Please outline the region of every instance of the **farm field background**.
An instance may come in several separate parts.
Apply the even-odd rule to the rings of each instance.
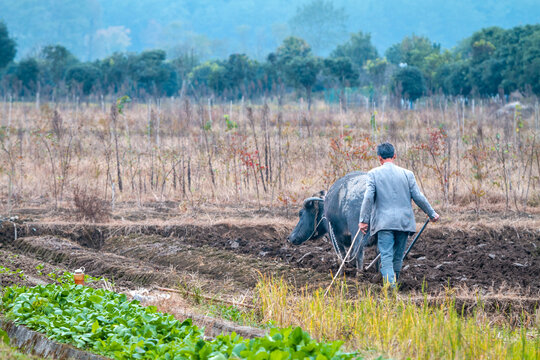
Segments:
[[[498,213],[507,214],[537,213],[540,206],[539,142],[537,138],[540,125],[538,103],[526,104],[483,101],[466,105],[464,101],[433,98],[417,105],[417,110],[400,110],[394,107],[354,108],[345,113],[339,106],[317,104],[311,112],[302,103],[295,105],[229,103],[214,105],[210,100],[196,103],[189,100],[167,99],[132,104],[127,96],[107,102],[20,103],[7,101],[2,103],[3,204],[7,211],[22,207],[71,208],[80,199],[87,197],[105,202],[111,210],[118,204],[130,203],[139,208],[153,203],[157,207],[178,207],[179,214],[188,207],[200,207],[210,204],[268,211],[275,214],[296,208],[304,198],[327,188],[338,178],[353,170],[367,171],[377,165],[375,145],[383,140],[395,143],[400,165],[413,170],[424,193],[442,211],[467,212],[474,211],[477,215]],[[100,216],[105,214],[83,214],[79,216]]]
[[[538,341],[539,262],[540,240],[538,109],[534,102],[508,106],[484,100],[475,104],[434,98],[418,104],[415,110],[361,107],[347,110],[317,102],[309,113],[302,103],[294,105],[201,102],[173,99],[142,103],[113,98],[106,102],[19,103],[7,101],[2,104],[3,213],[7,215],[1,225],[2,286],[51,282],[45,274],[85,267],[88,274],[110,278],[117,290],[127,292],[143,287],[156,292],[158,286],[221,299],[237,304],[260,298],[261,275],[284,280],[289,290],[279,295],[267,289],[274,302],[293,302],[328,285],[339,265],[329,242],[324,239],[294,246],[286,242],[304,198],[326,189],[333,181],[352,170],[367,170],[377,165],[374,154],[377,142],[391,140],[398,150],[398,164],[413,170],[424,193],[443,217],[440,223],[430,224],[404,266],[400,297],[409,298],[414,306],[452,308],[477,323],[524,331],[526,341]],[[322,339],[346,339],[346,346],[365,350],[371,347],[341,328],[329,335],[304,319],[302,313],[284,306],[277,312],[269,302],[258,317],[284,326],[301,324]],[[374,269],[356,278],[353,267],[345,270],[348,285],[345,299],[358,300],[366,289],[372,289],[375,298],[384,301]],[[370,354],[387,354],[398,358],[431,352],[430,347],[403,349],[389,341]],[[172,312],[185,307],[209,313],[190,297],[162,302],[162,310]],[[367,262],[375,256],[373,248],[366,251]],[[417,213],[418,224],[424,215]]]
[[[249,360],[328,359],[540,359],[540,32],[539,1],[430,1],[258,0],[157,0],[121,1],[19,0],[0,4],[0,358],[27,358],[16,351],[43,357],[139,359]],[[366,172],[379,165],[375,147],[385,140],[396,145],[398,165],[413,171],[420,188],[442,219],[428,225],[426,215],[413,205],[419,230],[424,221],[428,226],[404,262],[397,291],[384,286],[376,268],[356,269],[350,262],[342,268],[330,240],[324,237],[295,246],[287,240],[301,217],[311,216],[313,197],[322,197],[338,179],[354,171]],[[364,265],[376,258],[376,247],[366,248]],[[74,273],[84,272],[86,286],[75,285]],[[339,238],[339,221],[331,224]],[[324,206],[331,210],[332,194]]]

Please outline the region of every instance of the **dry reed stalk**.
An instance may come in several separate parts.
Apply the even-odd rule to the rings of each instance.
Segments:
[[[238,127],[233,133],[227,132],[222,124],[216,124],[210,133],[201,131],[201,120],[227,110],[220,105],[212,105],[207,116],[205,105],[202,116],[194,122],[189,98],[179,102],[158,101],[158,115],[152,113],[151,104],[130,103],[126,108],[122,123],[117,123],[116,137],[111,117],[103,112],[100,106],[86,103],[58,103],[58,117],[69,119],[77,117],[77,122],[67,121],[59,127],[49,120],[52,112],[41,98],[41,109],[12,101],[11,129],[7,142],[16,145],[16,165],[12,183],[12,198],[20,206],[38,201],[44,204],[52,200],[60,207],[66,205],[61,193],[69,194],[72,179],[82,186],[100,184],[104,198],[110,199],[111,179],[126,179],[131,185],[123,184],[123,192],[115,195],[117,208],[124,201],[135,201],[140,207],[145,203],[189,198],[192,205],[206,202],[271,206],[281,193],[288,198],[288,206],[297,206],[305,196],[326,188],[335,179],[323,175],[323,171],[331,167],[331,140],[349,136],[356,145],[371,128],[367,120],[372,112],[350,106],[346,114],[341,115],[337,109],[315,103],[308,118],[311,137],[304,137],[299,131],[306,125],[295,104],[280,105],[270,102],[261,106],[262,121],[256,121],[255,115],[259,108],[252,105],[252,121],[244,116],[243,102],[235,111]],[[485,103],[476,103],[474,112],[479,129],[475,134],[463,133],[463,126],[471,125],[472,109],[459,103],[452,120],[448,117],[447,102],[410,111],[385,108],[384,122],[380,119],[377,127],[381,140],[391,138],[398,150],[399,164],[412,169],[427,196],[437,206],[448,203],[448,210],[476,208],[481,212],[501,209],[538,212],[540,193],[537,181],[540,177],[539,142],[534,139],[534,117],[523,117],[523,126],[516,137],[517,145],[512,144],[513,134],[504,137],[506,122],[493,116]],[[494,149],[486,160],[485,195],[477,201],[464,181],[475,165],[462,158],[472,147],[471,134],[478,138],[479,145]],[[413,151],[415,146],[428,143],[430,126],[438,126],[442,118],[448,146],[434,164],[432,155]],[[231,148],[234,139],[247,149],[259,149],[260,169],[247,168]],[[377,163],[361,160],[355,152],[343,153],[342,169],[367,171]],[[2,181],[5,207],[10,200],[10,180],[7,171]],[[44,136],[51,133],[56,140],[58,131],[64,131],[61,149]],[[10,170],[10,157],[3,151],[0,160]],[[6,121],[10,104],[7,99],[3,106]],[[257,196],[258,182],[268,187]],[[34,137],[40,131],[47,144]],[[439,169],[436,178],[430,164]],[[160,119],[158,135],[156,115]]]

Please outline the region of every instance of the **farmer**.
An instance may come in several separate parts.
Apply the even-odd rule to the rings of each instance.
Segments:
[[[440,218],[419,189],[413,173],[394,164],[396,157],[394,146],[386,142],[377,146],[377,153],[381,166],[373,169],[368,172],[367,186],[360,213],[359,228],[365,234],[369,229],[371,236],[378,235],[378,247],[381,257],[381,265],[380,269],[384,283],[388,282],[393,288],[398,279],[402,264],[402,260],[408,236],[416,231],[416,226],[411,199],[429,216],[432,222],[436,222]]]

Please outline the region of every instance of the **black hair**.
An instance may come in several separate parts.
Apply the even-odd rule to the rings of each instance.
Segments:
[[[395,153],[395,149],[393,145],[391,143],[385,142],[386,143],[382,143],[377,146],[377,155],[383,158],[384,159],[392,158],[393,157]]]

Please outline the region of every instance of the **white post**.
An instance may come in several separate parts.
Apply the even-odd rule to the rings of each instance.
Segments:
[[[535,129],[537,132],[540,128],[539,109],[539,105],[537,101],[535,104]]]
[[[147,105],[147,118],[148,128],[147,132],[148,142],[149,146],[151,146],[151,105],[150,100],[148,100]]]
[[[111,211],[114,211],[115,207],[115,184],[113,180],[111,183]]]
[[[10,95],[9,98],[8,116],[7,132],[7,139],[9,142],[9,133],[11,125],[12,115],[12,95]]]
[[[515,106],[514,109],[514,114],[513,131],[513,143],[515,147],[517,143],[517,107],[517,106]]]
[[[464,125],[465,119],[465,100],[463,97],[462,102],[462,113],[461,130],[461,135],[463,138],[464,134],[464,130],[465,124]]]
[[[212,113],[211,102],[211,98],[208,98],[208,106],[209,120],[211,124],[212,122]]]
[[[239,123],[243,123],[244,113],[244,96],[242,96],[241,102],[241,106],[240,119]]]
[[[159,151],[160,148],[160,126],[161,108],[161,99],[158,99],[157,102],[157,115],[156,134],[156,144]]]
[[[79,105],[79,96],[77,96],[76,99],[76,103],[75,120],[75,124],[78,124]]]
[[[11,154],[10,137],[10,132],[12,117],[12,97],[10,94],[9,101],[8,124],[6,131],[6,143],[5,147]],[[11,215],[12,207],[13,186],[13,182],[14,168],[12,165],[10,171],[9,175],[8,194],[8,211]]]
[[[38,90],[36,94],[36,111],[39,111],[40,107],[40,87],[38,84]]]

